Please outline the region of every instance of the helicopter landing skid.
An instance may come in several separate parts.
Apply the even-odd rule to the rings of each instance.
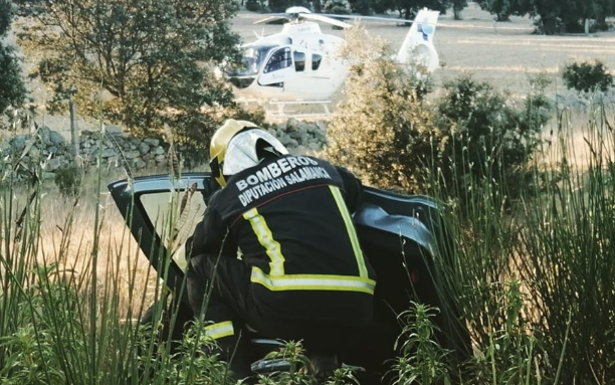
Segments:
[[[267,117],[271,119],[290,118],[300,118],[327,119],[331,114],[331,100],[298,100],[292,101],[270,100],[266,102],[246,99],[241,99],[240,102],[246,104],[252,104],[256,103],[263,108]]]

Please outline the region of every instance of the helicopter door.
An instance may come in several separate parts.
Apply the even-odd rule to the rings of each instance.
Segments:
[[[258,79],[258,84],[265,86],[276,86],[283,87],[284,81],[291,79],[295,77],[295,68],[293,62],[292,52],[291,48],[287,46],[287,47],[278,48],[271,51],[263,70]]]

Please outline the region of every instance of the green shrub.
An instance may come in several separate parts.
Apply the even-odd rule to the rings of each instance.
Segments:
[[[346,100],[338,105],[335,114],[327,128],[327,145],[323,154],[334,162],[352,170],[366,183],[375,186],[416,192],[423,191],[428,180],[425,170],[430,163],[432,151],[441,144],[442,137],[432,123],[431,114],[424,104],[422,98],[426,76],[417,76],[417,69],[403,66],[391,58],[389,47],[384,41],[372,38],[362,29],[352,29],[344,52],[353,63],[359,63],[352,67],[346,83]],[[367,44],[371,49],[364,49]]]
[[[609,73],[606,65],[599,60],[596,60],[592,63],[587,61],[583,62],[576,62],[565,66],[562,76],[564,81],[568,89],[573,89],[579,92],[584,92],[586,93],[598,91],[607,92],[614,84],[613,76]]]
[[[445,94],[436,101],[435,124],[441,131],[446,140],[438,155],[443,186],[448,193],[456,196],[463,195],[469,187],[468,178],[476,180],[485,178],[503,186],[506,196],[519,196],[521,187],[527,177],[524,166],[540,145],[540,134],[550,115],[550,104],[543,94],[545,83],[535,82],[536,90],[528,96],[522,106],[517,106],[508,102],[509,97],[507,93],[496,91],[489,83],[476,81],[470,75],[464,75],[459,78],[444,85]]]
[[[521,106],[510,103],[508,94],[496,91],[489,83],[476,81],[469,76],[463,76],[445,85],[444,95],[434,101],[434,107],[424,100],[431,88],[429,76],[416,68],[399,64],[391,58],[386,44],[359,30],[350,35],[347,50],[348,58],[354,63],[346,84],[346,101],[339,104],[327,130],[328,143],[324,153],[332,161],[350,168],[368,184],[410,192],[427,192],[438,183],[448,195],[459,196],[466,193],[470,180],[485,178],[505,185],[508,196],[517,196],[526,176],[523,167],[540,144],[539,133],[549,117],[550,105],[543,92],[547,84],[542,78],[532,81],[534,89]],[[366,44],[372,48],[364,49]]]
[[[81,188],[81,184],[83,177],[82,171],[78,168],[74,167],[69,167],[56,170],[54,179],[55,183],[58,187],[61,194],[66,197],[73,197],[79,195]]]
[[[438,309],[423,304],[412,302],[409,310],[402,313],[398,317],[403,326],[403,330],[398,343],[404,340],[400,348],[403,354],[393,366],[397,379],[394,383],[401,384],[450,384],[451,379],[450,370],[447,363],[447,356],[450,352],[440,346],[437,342],[435,336],[437,328],[433,320]]]

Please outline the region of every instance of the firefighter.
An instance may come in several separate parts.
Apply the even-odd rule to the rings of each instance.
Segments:
[[[372,319],[375,275],[359,244],[351,214],[357,206],[362,193],[361,183],[346,170],[314,157],[290,155],[285,147],[271,134],[246,121],[228,120],[214,133],[210,148],[212,177],[219,189],[209,199],[203,221],[198,224],[191,241],[190,262],[187,274],[189,300],[194,312],[207,322],[206,333],[218,342],[220,358],[230,362],[231,371],[237,379],[249,376],[252,359],[247,334],[251,329],[266,337],[303,342],[315,375],[327,374],[341,365],[339,354],[346,335],[367,325]]]

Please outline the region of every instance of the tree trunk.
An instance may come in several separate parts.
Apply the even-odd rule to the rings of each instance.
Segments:
[[[590,22],[589,18],[586,18],[584,21],[584,30],[586,35],[589,35],[590,33]]]
[[[313,0],[312,2],[313,8],[314,6],[314,10],[316,13],[320,13],[322,12],[322,8],[320,0]]]
[[[406,6],[404,9],[404,18],[405,20],[409,20],[411,17],[412,11],[410,6]]]
[[[462,20],[461,14],[461,10],[455,9],[453,9],[454,16],[454,20]]]

